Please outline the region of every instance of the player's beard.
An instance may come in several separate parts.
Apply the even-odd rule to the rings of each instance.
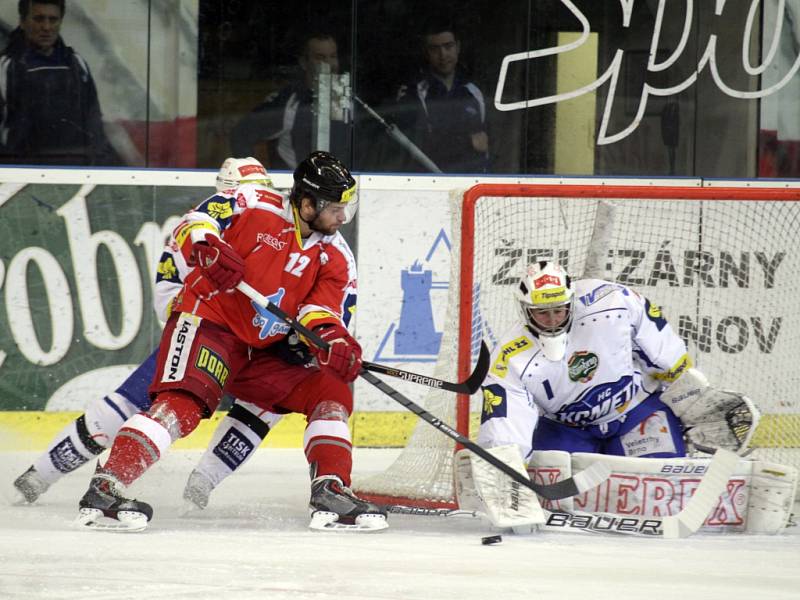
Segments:
[[[314,220],[309,223],[311,229],[324,235],[332,235],[336,233],[340,227],[340,223],[335,223],[331,225],[326,228],[321,225],[319,215]]]

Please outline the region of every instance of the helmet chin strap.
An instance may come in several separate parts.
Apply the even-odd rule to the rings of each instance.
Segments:
[[[310,222],[301,215],[301,210],[296,204],[292,203],[292,209],[298,229],[298,238],[306,239],[314,230]]]

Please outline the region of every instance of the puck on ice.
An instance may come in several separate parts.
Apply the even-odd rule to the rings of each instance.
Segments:
[[[481,537],[481,543],[484,545],[491,545],[496,544],[502,542],[502,535],[495,535],[491,536]]]

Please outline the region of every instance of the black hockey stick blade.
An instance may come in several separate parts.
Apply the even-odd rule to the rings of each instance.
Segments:
[[[490,362],[490,352],[485,343],[481,342],[479,357],[474,369],[467,379],[461,382],[455,383],[402,370],[367,361],[363,361],[363,368],[370,371],[379,373],[427,386],[436,389],[441,389],[461,394],[471,395],[479,390],[488,371]]]
[[[610,474],[609,469],[602,463],[596,463],[571,478],[547,485],[532,482],[527,476],[517,471],[460,433],[452,427],[424,409],[362,367],[359,376],[440,431],[516,481],[548,500],[557,500],[577,495],[595,487],[607,479]],[[318,335],[303,325],[242,280],[237,286],[237,289],[289,325],[298,333],[322,349],[329,349],[329,344]]]

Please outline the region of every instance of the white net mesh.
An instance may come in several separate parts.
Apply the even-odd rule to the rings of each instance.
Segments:
[[[708,197],[709,190],[697,190],[705,197],[693,199],[655,199],[648,190],[637,188],[638,198],[609,198],[614,210],[599,212],[611,221],[596,227],[595,218],[602,201],[587,189],[578,197],[483,196],[474,204],[474,235],[465,242],[460,240],[461,222],[459,208],[453,210],[453,258],[446,324],[435,377],[455,381],[458,352],[459,296],[459,259],[463,246],[474,248],[472,296],[466,306],[476,306],[472,319],[472,343],[482,337],[490,347],[518,315],[510,292],[528,262],[556,258],[576,277],[588,268],[617,282],[629,285],[663,308],[665,316],[686,341],[696,365],[716,387],[745,392],[765,414],[754,441],[757,456],[778,462],[800,465],[800,377],[793,361],[800,353],[800,324],[796,300],[800,287],[800,250],[796,241],[800,219],[800,201],[737,200]],[[385,474],[357,484],[359,490],[425,502],[452,500],[452,442],[442,434],[421,421],[401,455]],[[456,400],[451,392],[429,393],[425,408],[454,425]]]
[[[419,418],[406,446],[397,459],[385,472],[365,478],[354,477],[354,487],[361,496],[394,498],[402,502],[434,506],[447,505],[454,502],[453,475],[453,456],[456,442]],[[446,314],[439,356],[433,376],[448,381],[457,381],[457,363],[459,304],[459,289],[458,282],[460,247],[460,209],[463,191],[451,195],[451,214],[452,232],[450,281]],[[421,406],[451,426],[456,427],[456,394],[440,390],[430,390]]]

